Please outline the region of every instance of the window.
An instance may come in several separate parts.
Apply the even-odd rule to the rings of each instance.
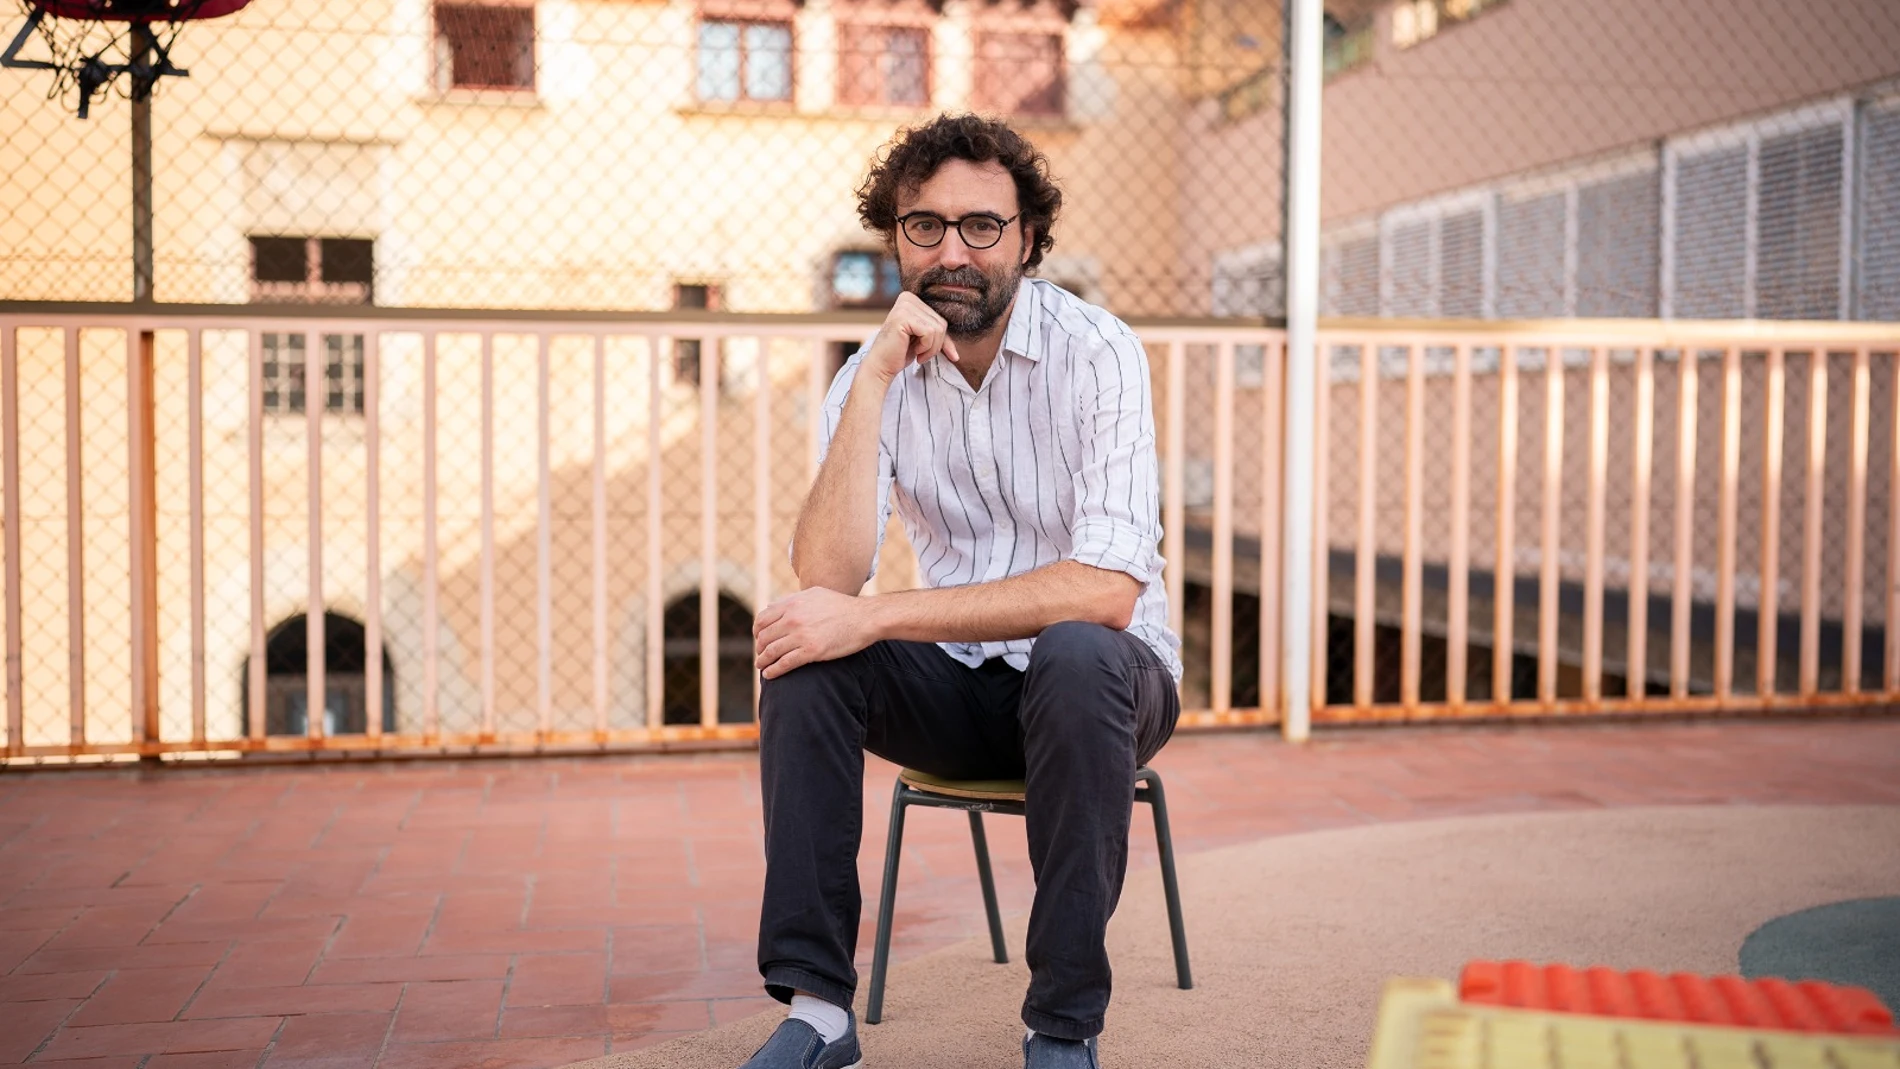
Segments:
[[[1279,248],[1273,244],[1216,256],[1213,271],[1212,314],[1222,317],[1258,317],[1279,316],[1284,313],[1284,277],[1281,268]]]
[[[902,290],[898,260],[891,252],[842,251],[834,257],[830,283],[834,308],[889,308]]]
[[[1059,116],[1066,110],[1066,89],[1063,36],[1059,34],[986,32],[977,34],[974,82],[979,109],[1005,114]]]
[[[1862,204],[1858,254],[1859,306],[1855,313],[1862,319],[1900,321],[1900,100],[1881,107],[1868,109],[1862,122],[1859,146]]]
[[[1332,241],[1322,246],[1322,307],[1325,314],[1350,317],[1375,316],[1379,314],[1379,240],[1376,233],[1357,237]]]
[[[663,618],[663,723],[670,725],[697,725],[701,723],[701,701],[700,594],[695,590],[667,605]],[[740,601],[722,592],[717,598],[718,723],[750,723],[753,719],[754,652],[752,637],[753,613]]]
[[[1473,18],[1485,11],[1500,5],[1505,0],[1403,0],[1391,10],[1391,31],[1394,45],[1401,49],[1412,47],[1434,37],[1450,25]]]
[[[306,411],[306,335],[299,333],[266,333],[261,336],[263,405],[265,413],[282,415],[301,414]],[[365,340],[362,334],[320,336],[325,355],[323,374],[326,413],[361,415],[365,409]]]
[[[1660,235],[1660,189],[1655,155],[1645,152],[1530,176],[1408,204],[1329,232],[1322,242],[1322,313],[1334,315],[1451,318],[1647,317],[1657,315]]]
[[[1748,153],[1745,145],[1682,159],[1675,172],[1677,205],[1673,241],[1675,257],[1674,315],[1689,318],[1741,318],[1746,312],[1746,233]]]
[[[1432,222],[1427,219],[1391,226],[1385,238],[1385,250],[1388,262],[1384,275],[1386,291],[1382,296],[1382,313],[1389,316],[1404,317],[1427,317],[1434,314],[1433,287],[1433,259],[1431,254]]]
[[[1577,195],[1576,314],[1583,317],[1651,317],[1658,308],[1659,193],[1655,171],[1647,169],[1627,176],[1610,178],[1580,187]]]
[[[454,88],[481,89],[532,90],[535,86],[535,19],[532,5],[466,4],[437,4],[435,8],[436,53],[436,85],[439,92]]]
[[[1562,190],[1518,197],[1505,196],[1498,207],[1498,315],[1508,319],[1558,317],[1564,315],[1567,197]]]
[[[1503,318],[1586,317],[1647,317],[1656,315],[1659,232],[1659,193],[1653,161],[1648,155],[1504,190],[1497,203],[1495,314]]]
[[[252,272],[251,298],[252,302],[373,304],[374,265],[373,240],[357,238],[253,235],[249,238]]]
[[[1400,49],[1408,48],[1435,35],[1438,29],[1438,6],[1435,0],[1402,0],[1391,11],[1393,44]]]
[[[1378,315],[1413,318],[1478,318],[1487,314],[1487,260],[1492,194],[1484,191],[1450,196],[1388,213],[1381,222]]]
[[[1449,318],[1480,318],[1485,314],[1484,255],[1484,212],[1476,208],[1444,216],[1440,221],[1438,239],[1438,315]]]
[[[1323,22],[1323,68],[1325,77],[1330,78],[1371,62],[1375,52],[1375,24],[1369,15],[1347,22],[1343,22],[1326,12]]]
[[[323,731],[327,735],[364,733],[367,723],[366,681],[367,645],[365,629],[358,621],[327,611],[323,617],[325,685]],[[272,629],[265,648],[266,682],[265,733],[271,735],[306,735],[308,730],[307,617],[299,614]],[[395,672],[387,652],[383,650],[382,701],[383,731],[395,732]],[[240,690],[249,733],[249,687]],[[239,678],[248,679],[248,670]]]
[[[675,338],[673,344],[674,377],[676,382],[689,383],[696,387],[700,384],[703,343],[699,338]],[[718,311],[720,294],[718,285],[707,283],[684,283],[675,285],[675,309],[706,311]]]
[[[1321,247],[1323,315],[1539,318],[1739,318],[1900,320],[1900,137],[1900,97],[1868,100],[1833,99],[1746,123],[1669,138],[1661,147],[1515,176],[1489,185],[1392,207],[1378,215],[1327,228]]]
[[[930,31],[925,27],[852,24],[844,23],[839,26],[839,102],[849,105],[923,106],[929,103]]]
[[[1843,154],[1844,133],[1840,125],[1763,139],[1759,152],[1757,314],[1763,318],[1832,319],[1840,314]]]
[[[792,30],[789,22],[722,19],[703,19],[699,26],[697,60],[697,96],[703,102],[789,102],[792,98]]]
[[[1854,122],[1850,101],[1834,101],[1741,126],[1675,139],[1665,146],[1665,188],[1669,221],[1663,241],[1668,316],[1686,318],[1836,319],[1851,313],[1850,207],[1847,168]],[[1869,236],[1863,224],[1863,257]]]

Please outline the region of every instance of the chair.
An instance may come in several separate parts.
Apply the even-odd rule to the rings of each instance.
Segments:
[[[900,771],[895,784],[880,901],[866,1024],[880,1022],[906,808],[916,806],[965,810],[968,814],[995,962],[1008,962],[982,817],[984,812],[1023,816],[1026,785],[1022,780],[976,781],[944,779],[906,768]],[[1137,769],[1135,802],[1149,804],[1153,814],[1179,988],[1191,989],[1192,983],[1162,777],[1146,766]]]

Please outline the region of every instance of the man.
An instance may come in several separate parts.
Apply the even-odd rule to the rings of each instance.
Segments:
[[[768,858],[758,959],[768,992],[791,1005],[791,1015],[744,1069],[841,1069],[862,1064],[852,1011],[860,901],[856,864],[861,832],[863,750],[942,777],[1027,780],[1027,837],[1037,888],[1025,953],[1032,977],[1023,1010],[1028,1069],[1093,1069],[1111,987],[1104,933],[1123,884],[1135,769],[1162,748],[1178,718],[1179,641],[1168,628],[1159,544],[1159,495],[1148,365],[1141,344],[1122,322],[1047,282],[1027,277],[1050,247],[1061,198],[1042,155],[1003,123],[956,115],[904,132],[876,162],[858,193],[861,219],[890,243],[900,263],[903,290],[875,337],[840,370],[825,403],[826,454],[797,524],[791,560],[803,590],[767,606],[755,620],[756,664],[761,672],[761,781]],[[928,588],[863,597],[893,507],[904,521]]]

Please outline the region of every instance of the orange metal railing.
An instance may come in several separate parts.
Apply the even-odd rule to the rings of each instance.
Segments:
[[[753,737],[746,615],[794,583],[783,550],[815,465],[818,406],[837,360],[874,322],[861,317],[565,317],[316,309],[234,315],[222,310],[29,309],[0,313],[7,759],[32,761],[228,756],[251,752],[456,753],[742,744]],[[1311,648],[1313,722],[1892,705],[1900,693],[1900,387],[1893,325],[1613,322],[1477,323],[1323,323],[1316,441],[1284,442],[1285,334],[1269,327],[1138,323],[1153,362],[1170,606],[1185,647],[1187,726],[1282,723],[1282,662],[1289,649]],[[1313,627],[1306,636],[1281,633],[1283,465],[1316,465]],[[915,580],[900,536],[879,575],[886,587]]]
[[[1319,517],[1353,523],[1350,576],[1319,561],[1316,582],[1345,579],[1352,588],[1350,649],[1317,642],[1315,680],[1327,680],[1328,658],[1350,660],[1350,688],[1316,695],[1316,721],[1483,715],[1728,711],[1892,703],[1900,688],[1900,635],[1892,625],[1900,560],[1900,514],[1892,480],[1900,462],[1895,366],[1900,330],[1880,324],[1559,323],[1446,328],[1427,324],[1322,330],[1322,346],[1358,360],[1357,382],[1334,381],[1321,419],[1352,421],[1355,435],[1320,434]],[[1473,612],[1473,567],[1490,564],[1489,613]],[[1421,644],[1442,639],[1443,679],[1429,679],[1421,669]],[[1789,367],[1805,368],[1801,406],[1788,409]],[[1443,594],[1428,598],[1421,579],[1428,564],[1443,567]],[[1784,621],[1782,586],[1797,575],[1798,615]],[[1781,631],[1797,636],[1792,687],[1786,677]],[[1652,599],[1666,591],[1667,631],[1651,628]],[[1490,654],[1489,681],[1470,669],[1478,638]],[[1868,460],[1876,441],[1887,455],[1877,481]],[[1784,529],[1784,501],[1801,517],[1798,529]],[[1445,456],[1443,486],[1424,472]],[[1380,579],[1381,561],[1397,565],[1397,583]],[[1488,563],[1473,547],[1490,528]],[[1869,543],[1883,549],[1870,583]],[[1742,657],[1752,662],[1753,679],[1737,681]],[[1800,460],[1798,481],[1783,478],[1787,461]],[[1748,648],[1737,645],[1742,622],[1754,632]],[[1402,423],[1402,449],[1383,448]],[[1380,401],[1387,389],[1403,392],[1400,405]],[[1611,597],[1623,603],[1619,620],[1605,610]],[[1474,479],[1483,483],[1485,503],[1473,502]],[[1379,662],[1396,645],[1395,672]],[[1395,477],[1402,491],[1396,501],[1384,489]],[[1800,439],[1788,438],[1789,419],[1799,420]],[[1745,451],[1761,474],[1744,475]],[[1388,619],[1398,634],[1380,641]]]

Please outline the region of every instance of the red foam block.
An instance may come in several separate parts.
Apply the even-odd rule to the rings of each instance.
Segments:
[[[1898,1035],[1891,1013],[1872,992],[1862,988],[1808,980],[1793,983],[1772,977],[1754,981],[1731,975],[1708,977],[1678,972],[1665,977],[1643,969],[1621,972],[1599,966],[1580,971],[1563,964],[1539,965],[1521,961],[1472,961],[1465,966],[1460,979],[1460,1000],[1474,1004],[1611,1017],[1760,1028],[1824,1034]]]

